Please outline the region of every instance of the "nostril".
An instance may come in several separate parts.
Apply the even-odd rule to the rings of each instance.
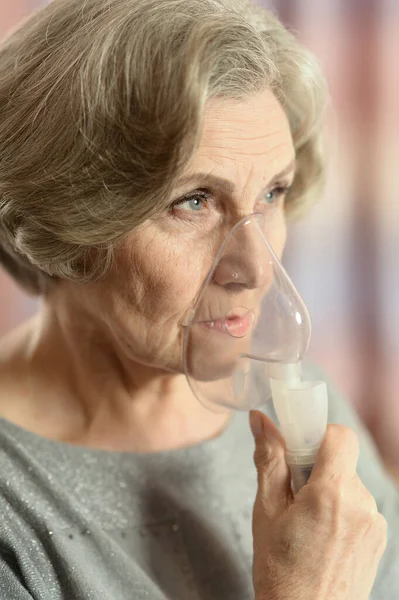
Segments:
[[[223,287],[227,292],[232,293],[238,293],[242,291],[243,290],[248,289],[248,287],[245,283],[231,282],[229,283],[223,284]]]

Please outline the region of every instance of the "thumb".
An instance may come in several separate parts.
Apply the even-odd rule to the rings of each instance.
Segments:
[[[258,476],[258,492],[257,499],[261,504],[263,510],[271,519],[284,510],[291,504],[293,496],[290,484],[291,480],[290,473],[285,457],[286,445],[282,435],[274,423],[260,411],[252,410],[250,414],[250,425],[255,441],[254,461]]]

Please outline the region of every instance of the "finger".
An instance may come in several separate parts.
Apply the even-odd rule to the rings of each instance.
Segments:
[[[258,476],[258,496],[264,511],[269,518],[273,518],[284,509],[286,508],[292,498],[292,494],[290,484],[290,473],[286,462],[285,455],[286,449],[285,442],[279,430],[270,419],[260,411],[251,411],[250,416],[250,421],[251,427],[255,440],[255,447],[254,460]]]
[[[338,478],[346,475],[351,476],[355,475],[359,454],[359,442],[356,433],[351,429],[345,426],[339,425],[328,425],[325,437],[321,445],[309,479],[309,483],[318,479],[329,480]]]

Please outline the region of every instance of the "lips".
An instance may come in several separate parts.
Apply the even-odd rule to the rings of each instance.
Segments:
[[[246,336],[251,331],[253,324],[253,318],[252,314],[249,310],[245,315],[230,315],[224,319],[219,319],[200,322],[199,324],[207,329],[217,332],[230,335],[237,338]]]

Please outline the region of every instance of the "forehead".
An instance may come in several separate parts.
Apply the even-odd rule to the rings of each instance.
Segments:
[[[279,102],[270,90],[265,90],[242,101],[227,99],[209,99],[205,111],[202,133],[197,151],[190,165],[190,172],[199,169],[221,175],[240,173],[248,177],[250,171],[255,174],[262,172],[265,177],[272,176],[292,161],[295,155],[291,133],[287,117]]]

